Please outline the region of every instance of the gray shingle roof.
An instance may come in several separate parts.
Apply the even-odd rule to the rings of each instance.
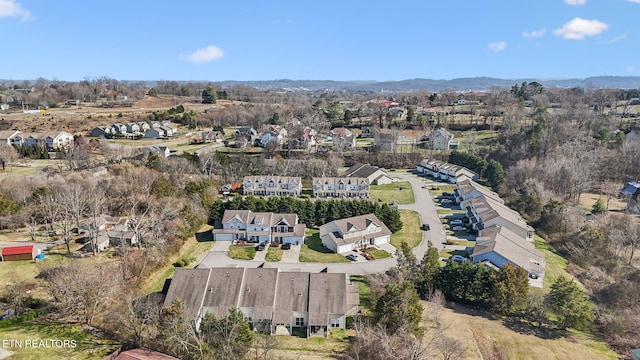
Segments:
[[[228,315],[228,309],[237,307],[245,269],[243,268],[212,268],[210,273],[208,286],[206,290],[203,306],[216,317],[223,317]]]
[[[309,290],[309,284],[310,274],[301,272],[281,272],[279,275],[276,297],[276,304],[274,316],[274,322],[277,324],[288,324],[293,322],[292,318],[293,312],[308,312]]]
[[[309,307],[309,325],[326,325],[329,321],[329,314],[344,314],[347,310],[346,274],[340,273],[311,273],[310,278]],[[338,286],[335,284],[343,284],[343,286]]]
[[[278,281],[278,269],[252,268],[245,270],[245,276],[240,295],[239,307],[245,307],[252,308],[253,319],[271,319],[273,309],[275,302],[275,291]]]
[[[174,301],[179,298],[185,305],[188,313],[192,318],[197,318],[203,301],[203,297],[206,290],[210,273],[210,269],[176,269],[167,293],[164,304],[164,308],[171,306]]]

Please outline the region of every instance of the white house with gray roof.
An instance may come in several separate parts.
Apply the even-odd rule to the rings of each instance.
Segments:
[[[285,243],[296,244],[302,244],[304,241],[306,226],[299,223],[299,219],[297,214],[283,214],[267,212],[253,212],[249,210],[225,210],[220,226],[212,230],[214,240],[219,241],[246,240],[245,241],[258,243],[263,242],[275,242],[281,244]]]
[[[302,181],[301,177],[271,176],[245,176],[243,180],[243,195],[270,196],[300,196],[302,189]]]
[[[505,205],[489,197],[483,195],[462,202],[461,207],[465,210],[473,229],[480,231],[493,225],[505,227],[528,241],[533,241],[534,229],[523,220],[518,212],[511,209]]]
[[[361,247],[373,245],[381,245],[389,242],[391,233],[387,226],[373,214],[364,215],[336,220],[321,226],[319,230],[319,235],[324,246],[337,253],[345,253]]]
[[[312,188],[314,197],[327,198],[368,198],[370,193],[369,178],[347,177],[318,177],[312,179]]]
[[[473,263],[487,263],[500,268],[510,263],[514,265],[522,268],[527,272],[529,277],[535,279],[544,277],[545,262],[543,254],[534,248],[533,244],[505,227],[493,225],[480,231],[480,235],[476,239],[476,244],[471,255],[471,259]]]

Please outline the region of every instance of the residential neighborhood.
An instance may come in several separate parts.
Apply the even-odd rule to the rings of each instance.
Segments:
[[[9,351],[17,358],[121,358],[145,356],[184,359],[242,358],[462,359],[525,358],[623,358],[636,348],[638,254],[638,131],[634,90],[549,87],[538,81],[509,81],[509,86],[471,90],[431,89],[391,90],[403,84],[354,85],[358,90],[284,80],[263,86],[199,81],[123,81],[100,78],[77,82],[0,80],[0,154],[0,337],[19,340],[57,336],[79,339],[73,353],[54,348],[47,354],[16,347],[0,347],[0,359]]]

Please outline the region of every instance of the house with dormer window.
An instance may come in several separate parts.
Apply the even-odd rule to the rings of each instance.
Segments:
[[[243,180],[243,195],[268,196],[300,196],[302,189],[302,181],[301,177],[268,176],[267,176],[245,176]]]
[[[373,214],[364,215],[343,219],[335,220],[320,227],[319,234],[323,245],[329,249],[337,253],[345,253],[363,247],[373,245],[381,245],[389,242],[391,233],[387,226]]]
[[[306,226],[299,223],[299,219],[297,214],[287,214],[258,212],[254,212],[247,210],[226,210],[220,223],[213,231],[214,240],[226,241],[241,240],[255,243],[268,242],[299,244],[303,244]]]

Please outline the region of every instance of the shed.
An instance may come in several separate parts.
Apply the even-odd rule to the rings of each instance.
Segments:
[[[2,261],[9,261],[30,260],[34,260],[38,253],[35,245],[27,245],[25,246],[21,246],[3,247],[1,251],[1,255]]]

